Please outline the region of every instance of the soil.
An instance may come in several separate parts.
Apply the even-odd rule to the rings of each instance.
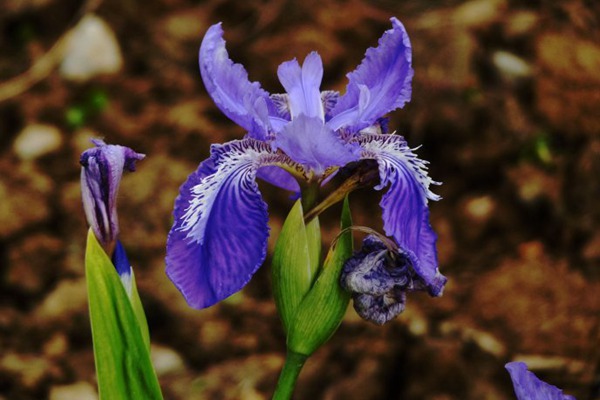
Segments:
[[[412,41],[415,73],[411,103],[390,115],[390,128],[403,135],[429,165],[430,176],[444,184],[434,189],[444,199],[430,204],[432,226],[437,231],[440,268],[450,279],[442,298],[417,293],[409,297],[406,312],[381,328],[363,321],[350,308],[337,334],[309,360],[299,380],[297,399],[515,399],[504,363],[513,360],[525,360],[539,376],[581,399],[600,399],[600,4],[594,1],[570,0],[520,2],[507,0],[438,1],[347,0],[307,1],[158,0],[145,3],[113,0],[5,0],[0,15],[0,376],[0,400],[95,398],[95,382],[83,263],[86,228],[79,191],[79,156],[96,136],[146,154],[135,173],[124,176],[119,199],[121,237],[133,265],[150,326],[157,368],[166,399],[269,399],[285,354],[285,338],[270,294],[269,258],[244,291],[204,311],[191,310],[164,274],[165,242],[179,185],[209,153],[209,145],[243,137],[244,131],[219,112],[205,91],[197,67],[197,49],[207,27],[222,20],[230,55],[270,92],[282,92],[275,73],[280,62],[318,50],[325,65],[323,88],[343,90],[349,73],[397,16],[405,24]],[[55,46],[86,14],[99,16],[116,36],[123,63],[118,71],[73,81],[59,67],[63,52]],[[351,197],[355,223],[381,229],[378,193],[362,189]],[[261,184],[271,217],[270,249],[292,202],[288,194]],[[334,239],[338,207],[323,214],[324,245]]]

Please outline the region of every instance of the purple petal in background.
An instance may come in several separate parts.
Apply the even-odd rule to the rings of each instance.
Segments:
[[[518,400],[577,400],[572,396],[563,394],[562,390],[541,380],[535,376],[532,372],[528,371],[526,363],[521,362],[509,362],[505,366],[511,377],[516,395]]]

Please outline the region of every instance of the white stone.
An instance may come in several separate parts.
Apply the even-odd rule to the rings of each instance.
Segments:
[[[84,81],[101,74],[110,74],[118,72],[123,64],[123,60],[118,42],[114,33],[107,23],[99,17],[89,13],[73,28],[67,41],[64,56],[60,68],[61,75],[66,79],[77,81]]]
[[[532,73],[532,68],[525,60],[511,53],[504,51],[495,51],[492,57],[493,64],[498,70],[502,76],[509,80],[515,80],[529,77]]]
[[[83,381],[72,384],[51,387],[50,391],[49,400],[97,400],[98,396],[94,387],[90,383]]]
[[[32,160],[44,155],[48,154],[59,149],[63,142],[63,138],[59,129],[50,125],[36,124],[32,124],[25,127],[19,134],[15,140],[13,146],[14,151],[19,158],[23,160]]]
[[[177,352],[170,348],[156,345],[151,345],[151,357],[157,376],[163,376],[169,374],[185,371],[185,365],[182,357]]]

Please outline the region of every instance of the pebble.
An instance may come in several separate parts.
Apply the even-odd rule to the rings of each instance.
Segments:
[[[116,36],[108,24],[101,18],[92,14],[88,14],[74,27],[67,42],[64,57],[60,66],[60,75],[66,79],[76,81],[85,81],[98,75],[116,73],[122,68],[123,60],[121,52]]]
[[[530,77],[532,74],[532,69],[529,63],[514,54],[504,51],[495,51],[492,56],[492,62],[502,77],[509,81],[515,81]]]
[[[151,350],[151,357],[156,373],[160,377],[166,375],[184,372],[186,369],[183,359],[176,351],[170,348],[158,345],[152,345]]]
[[[66,320],[72,318],[74,314],[87,312],[87,292],[85,278],[74,280],[63,280],[57,286],[44,300],[36,311],[36,315],[41,321]]]
[[[53,374],[53,367],[48,361],[43,358],[33,355],[29,355],[13,353],[9,353],[0,358],[0,375],[6,374],[16,376],[24,387],[31,389],[37,388],[41,384],[44,379]]]
[[[49,400],[97,400],[98,396],[95,389],[91,384],[87,382],[81,381],[73,384],[57,386],[53,386],[50,390]]]
[[[21,131],[15,140],[13,147],[14,152],[20,159],[25,161],[32,160],[53,152],[59,149],[63,143],[63,139],[60,130],[52,125],[38,124],[30,124]]]
[[[475,222],[483,222],[488,221],[492,214],[495,210],[496,206],[494,200],[489,196],[483,196],[471,198],[466,202],[465,207],[465,211],[468,218]]]
[[[462,4],[454,10],[453,18],[456,23],[468,28],[479,28],[487,26],[501,17],[507,6],[507,2],[504,0],[472,0]]]

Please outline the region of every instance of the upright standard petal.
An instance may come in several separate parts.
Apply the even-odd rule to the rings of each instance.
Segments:
[[[92,140],[96,147],[87,150],[81,155],[80,162],[82,166],[81,177],[81,187],[84,210],[86,218],[96,237],[104,245],[108,245],[116,240],[119,230],[116,206],[116,198],[124,169],[135,171],[135,162],[144,158],[143,154],[137,153],[130,148],[118,145],[107,145],[103,140]]]
[[[202,79],[208,92],[216,104],[226,116],[249,132],[252,138],[263,140],[267,138],[270,128],[269,115],[275,115],[276,111],[269,97],[269,93],[262,89],[258,82],[249,82],[247,73],[242,65],[233,63],[228,54],[223,37],[223,31],[220,23],[210,27],[202,42],[199,53],[199,62]]]
[[[339,138],[337,134],[327,127],[319,118],[300,115],[285,126],[272,143],[274,149],[281,149],[293,160],[312,169],[316,175],[322,175],[327,168],[333,166],[342,166],[359,158],[359,146],[346,143]]]
[[[291,168],[296,167],[284,155],[273,153],[268,144],[252,139],[246,139],[219,145],[212,145],[210,158],[202,163],[181,187],[174,209],[174,224],[168,236],[166,262],[168,275],[183,294],[190,306],[197,308],[205,308],[240,290],[264,261],[268,236],[268,223],[267,207],[262,198],[255,180],[257,170],[262,166],[287,164]]]
[[[437,265],[436,236],[429,223],[429,211],[427,205],[427,199],[438,200],[438,196],[432,193],[429,189],[430,184],[435,183],[427,175],[425,161],[420,160],[411,150],[402,137],[394,135],[384,135],[364,134],[358,139],[363,148],[362,159],[375,159],[378,163],[379,168],[380,184],[374,188],[380,190],[390,186],[380,202],[383,212],[384,228],[388,236],[392,236],[400,247],[410,258],[415,271],[427,285],[429,293],[434,296],[441,295],[446,279],[439,271]]]
[[[278,76],[280,81],[287,92],[291,119],[297,118],[298,116],[303,114],[309,117],[315,117],[324,122],[324,115],[323,104],[321,97],[320,87],[323,75],[323,67],[321,57],[315,52],[311,52],[305,59],[301,68],[296,59],[281,64],[278,69]]]
[[[520,362],[509,362],[505,366],[511,377],[516,395],[518,400],[575,400],[575,397],[563,394],[562,390],[539,379],[532,372],[528,371],[526,363]]]
[[[408,35],[403,25],[395,18],[391,18],[392,29],[386,31],[379,41],[378,47],[368,49],[365,57],[357,69],[347,75],[349,82],[344,95],[340,97],[335,107],[331,113],[333,117],[327,124],[334,130],[346,127],[353,131],[357,131],[371,125],[379,118],[389,112],[401,107],[411,99],[411,84],[414,73],[412,66],[412,50]]]

